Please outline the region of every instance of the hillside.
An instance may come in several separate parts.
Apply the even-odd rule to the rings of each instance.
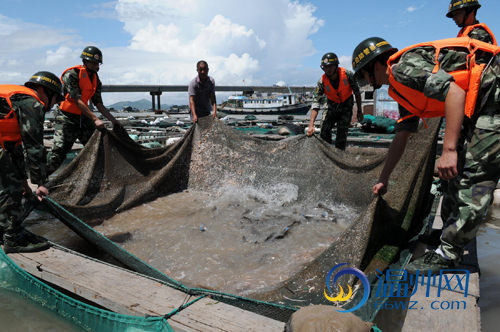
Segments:
[[[124,106],[125,107],[131,106],[129,107],[135,108],[139,110],[149,110],[152,106],[151,100],[143,99],[136,101],[125,101],[119,102],[109,105],[105,106],[108,108],[113,108],[116,110],[122,110]],[[162,110],[168,110],[173,105],[166,104],[162,104],[161,107]]]

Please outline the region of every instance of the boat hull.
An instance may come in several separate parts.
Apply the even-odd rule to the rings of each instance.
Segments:
[[[301,104],[303,105],[297,106],[280,107],[272,108],[249,108],[231,107],[225,106],[219,109],[222,112],[229,114],[260,114],[264,115],[281,114],[299,114],[304,115],[308,113],[310,109],[310,105],[306,104]]]

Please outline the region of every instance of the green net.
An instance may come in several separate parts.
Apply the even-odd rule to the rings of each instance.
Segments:
[[[124,315],[100,309],[67,296],[58,291],[35,278],[15,264],[1,249],[0,252],[0,287],[16,292],[49,309],[63,317],[86,331],[105,332],[171,332],[175,331],[169,325],[164,317],[140,317]]]
[[[396,120],[392,119],[382,116],[374,116],[367,114],[361,122],[362,129],[367,132],[376,133],[389,133],[389,134],[394,132],[394,127],[396,123]]]

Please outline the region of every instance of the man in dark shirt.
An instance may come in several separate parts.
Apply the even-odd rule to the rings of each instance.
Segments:
[[[207,116],[212,112],[214,118],[217,118],[217,109],[215,91],[215,80],[210,76],[208,76],[209,67],[206,61],[201,60],[197,64],[198,75],[191,81],[188,88],[189,98],[189,104],[193,123],[197,122],[199,118]]]

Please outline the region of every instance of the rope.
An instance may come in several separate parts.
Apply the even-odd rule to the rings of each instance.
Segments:
[[[191,291],[189,291],[186,295],[180,307],[167,314],[163,317],[167,320],[171,318],[173,316],[177,314],[181,311],[198,301],[203,298],[207,296],[205,295],[199,296],[199,297],[190,302],[186,302],[192,297]]]

